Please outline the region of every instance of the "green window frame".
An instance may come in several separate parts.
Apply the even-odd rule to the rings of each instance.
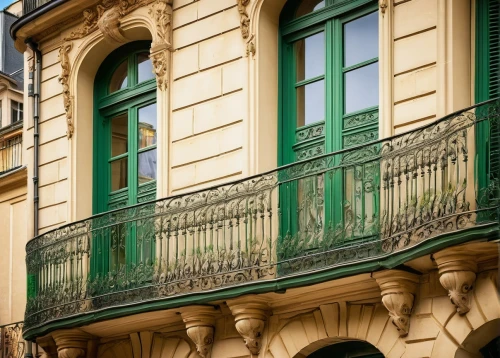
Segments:
[[[279,83],[278,164],[284,165],[363,144],[378,139],[378,3],[371,0],[325,0],[322,7],[298,17],[297,11],[307,0],[292,0],[287,2],[280,16],[279,75]],[[352,180],[365,181],[364,177],[356,178],[356,167],[341,173],[336,173],[330,181],[325,178],[310,178],[285,185],[280,194],[280,205],[291,208],[290,212],[297,213],[297,218],[282,218],[282,236],[293,236],[305,226],[310,231],[312,226],[334,227],[345,221],[345,203],[351,199],[352,204],[356,199],[353,187],[345,184]],[[300,41],[320,33],[324,34],[324,72],[310,77],[298,75],[297,67],[297,59],[295,46]],[[373,45],[377,54],[364,59],[347,61],[350,49],[347,28],[357,20],[370,18],[377,21],[375,39]],[[376,101],[363,107],[348,111],[348,102],[352,97],[348,75],[369,68],[376,73],[369,78],[375,79],[372,89],[377,93]],[[302,120],[303,116],[298,91],[300,87],[322,82],[324,86],[324,119],[315,121]],[[375,230],[379,207],[378,195],[374,192],[372,199],[363,204],[361,217],[369,216],[373,226],[370,230]],[[300,217],[305,205],[315,206],[314,210],[309,210],[307,216],[323,216],[313,222],[304,223],[305,217]],[[378,181],[379,172],[378,168],[369,168],[374,181]],[[352,232],[351,239],[365,235]],[[315,195],[318,199],[310,199]]]
[[[150,41],[137,41],[123,46],[114,51],[104,60],[95,77],[94,90],[93,195],[93,213],[98,214],[156,199],[157,147],[156,129],[157,125],[156,94],[157,87],[149,55]],[[154,248],[152,241],[137,238],[149,234],[149,226],[144,223],[126,222],[111,225],[107,228],[95,231],[91,268],[93,273],[128,271],[142,263],[153,264]]]

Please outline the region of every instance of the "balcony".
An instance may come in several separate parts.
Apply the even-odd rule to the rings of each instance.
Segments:
[[[0,139],[0,175],[5,174],[18,168],[22,166],[22,134],[16,136],[7,138]]]
[[[24,357],[25,349],[25,343],[22,337],[23,323],[21,322],[0,326],[0,358]]]
[[[23,0],[23,15],[25,15],[35,10],[45,4],[53,0]]]
[[[500,102],[496,100],[463,110],[416,130],[346,150],[320,156],[279,168],[274,171],[192,193],[167,198],[105,213],[55,229],[31,240],[27,245],[28,300],[25,319],[25,338],[44,333],[45,325],[70,318],[81,324],[120,315],[119,310],[128,307],[127,313],[205,302],[252,292],[276,291],[400,264],[433,251],[473,239],[492,237],[498,233],[499,185]]]

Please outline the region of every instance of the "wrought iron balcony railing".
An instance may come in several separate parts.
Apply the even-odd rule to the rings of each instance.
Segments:
[[[25,342],[22,337],[23,322],[16,322],[18,323],[7,324],[9,325],[0,326],[0,358],[20,358],[24,357],[25,349]]]
[[[0,175],[20,167],[22,166],[22,135],[21,135],[6,139],[0,140]]]
[[[264,282],[284,282],[292,276],[334,272],[344,266],[380,262],[401,253],[439,241],[438,236],[476,228],[496,230],[498,222],[498,156],[500,114],[498,101],[490,101],[443,118],[434,123],[407,133],[346,150],[320,156],[279,168],[271,172],[193,193],[172,197],[96,215],[86,220],[72,223],[34,238],[27,245],[28,300],[24,326],[29,337],[32,330],[54,320],[120,306],[156,301],[239,286],[248,289]]]
[[[53,0],[23,0],[23,15],[25,15],[35,10],[41,6]]]

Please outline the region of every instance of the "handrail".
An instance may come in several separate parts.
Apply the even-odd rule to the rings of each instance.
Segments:
[[[498,223],[500,168],[487,167],[496,154],[492,151],[500,142],[500,100],[492,100],[454,113],[426,126],[392,137],[280,167],[272,171],[206,189],[122,208],[68,224],[32,239],[27,244],[28,299],[25,322],[27,331],[54,320],[125,305],[244,285],[379,259],[407,250],[442,235]]]

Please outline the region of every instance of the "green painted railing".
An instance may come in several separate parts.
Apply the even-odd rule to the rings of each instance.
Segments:
[[[34,238],[27,245],[28,300],[25,319],[25,332],[54,321],[111,308],[168,300],[172,298],[272,281],[277,282],[288,277],[330,270],[389,257],[449,233],[498,223],[498,173],[489,173],[489,157],[499,155],[489,148],[499,148],[499,101],[491,101],[453,114],[431,124],[404,134],[285,166],[274,171],[200,191],[159,200],[105,213],[67,225]]]

